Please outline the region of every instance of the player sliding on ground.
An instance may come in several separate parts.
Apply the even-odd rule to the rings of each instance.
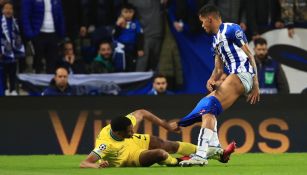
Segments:
[[[168,153],[175,153],[183,155],[189,155],[196,152],[196,145],[188,143],[163,140],[154,136],[146,134],[134,134],[133,129],[144,119],[151,121],[155,124],[161,126],[169,131],[174,132],[178,131],[178,127],[171,127],[166,121],[162,120],[153,114],[145,110],[138,110],[126,116],[113,119],[110,124],[103,128],[97,137],[94,149],[80,165],[81,168],[101,168],[110,167],[145,166],[143,167],[150,166],[156,163],[163,165],[174,166],[178,165],[180,160],[173,157]],[[224,153],[222,149],[216,150],[216,148],[212,148],[211,158],[221,161],[219,153],[220,154]]]
[[[206,165],[208,162],[208,147],[211,146],[220,147],[217,131],[217,122],[216,117],[224,110],[228,109],[241,95],[246,94],[247,96],[247,101],[253,104],[260,100],[259,89],[255,60],[248,47],[246,37],[239,25],[231,23],[222,23],[220,12],[215,6],[209,5],[202,7],[199,13],[199,17],[202,23],[202,26],[207,33],[214,35],[213,47],[215,51],[215,67],[210,78],[207,82],[207,88],[211,93],[200,101],[190,114],[183,118],[177,123],[172,123],[173,127],[180,126],[185,127],[193,124],[197,122],[202,122],[201,128],[198,139],[197,151],[190,160],[180,161],[181,166],[200,165]],[[234,151],[235,146],[235,142],[232,142],[224,152],[222,159],[227,162],[231,153]],[[229,74],[221,84],[217,83],[223,74],[223,69],[225,65],[228,70],[228,74]]]

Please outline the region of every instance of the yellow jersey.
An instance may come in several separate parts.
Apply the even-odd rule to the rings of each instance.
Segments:
[[[111,125],[109,124],[103,128],[96,139],[95,148],[92,152],[96,154],[102,159],[108,161],[111,167],[130,166],[140,166],[139,159],[140,153],[148,149],[150,140],[150,136],[145,134],[134,134],[132,138],[122,140],[118,140],[112,135],[111,130]],[[132,114],[128,114],[126,117],[130,119],[133,126],[137,125],[136,124],[136,118]]]

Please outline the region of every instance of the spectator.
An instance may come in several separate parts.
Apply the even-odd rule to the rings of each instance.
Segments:
[[[81,16],[82,16],[81,21],[80,33],[86,33],[91,34],[92,41],[95,46],[99,45],[99,43],[103,40],[108,40],[112,38],[112,31],[116,22],[116,19],[119,14],[119,11],[122,4],[124,0],[81,0],[81,7],[82,5]]]
[[[254,42],[255,48],[254,47],[255,54],[256,64],[257,62],[258,75],[260,90],[261,94],[288,94],[289,92],[289,86],[283,70],[280,64],[269,56],[268,53],[267,43],[265,39],[261,38],[257,38]]]
[[[21,58],[24,58],[25,53],[25,49],[20,35],[19,27],[13,15],[14,15],[13,4],[9,2],[6,2],[3,6],[1,18],[0,31],[0,35],[1,37],[0,42],[1,48],[0,52],[1,56],[1,59],[3,63],[4,76],[5,94],[8,95],[18,95],[16,91],[16,83],[17,79],[16,75],[17,71],[17,60]],[[9,88],[7,88],[7,80],[9,80]]]
[[[213,4],[217,6],[220,9],[223,21],[228,22],[240,24],[241,28],[245,31],[247,29],[246,22],[246,5],[248,5],[248,0],[230,0],[232,1],[226,0],[211,0]]]
[[[22,19],[22,24],[25,37],[33,42],[35,53],[33,64],[33,68],[35,69],[36,73],[41,73],[43,70],[42,59],[45,58],[46,60],[46,73],[52,73],[55,68],[56,61],[58,56],[58,44],[60,39],[64,37],[65,32],[64,23],[64,19],[61,0],[22,0]]]
[[[147,71],[151,70],[156,71],[160,58],[161,46],[163,38],[163,18],[162,14],[163,14],[162,8],[161,1],[157,0],[127,0],[135,6],[140,17],[140,22],[144,29],[144,36],[145,40],[144,45],[144,56],[137,58],[137,71]]]
[[[135,13],[135,9],[133,5],[129,4],[125,4],[121,9],[121,14],[116,23],[115,32],[115,37],[117,41],[124,44],[125,46],[126,64],[126,68],[128,72],[132,72],[136,70],[136,61],[137,57],[145,56],[144,55],[144,37],[143,30],[138,19],[136,18]]]
[[[247,7],[246,5],[247,19],[247,33],[254,39],[260,37],[260,33],[261,34],[275,28],[279,29],[284,27],[284,24],[281,20],[280,16],[281,16],[279,0],[249,0]]]
[[[159,74],[154,77],[153,85],[153,89],[147,94],[150,95],[173,95],[174,93],[170,91],[167,90],[167,86],[168,86],[166,77],[163,75]]]
[[[163,13],[164,21],[164,25],[163,23],[164,29],[164,36],[160,55],[160,59],[158,67],[159,67],[158,73],[162,74],[167,77],[168,83],[168,88],[171,89],[179,89],[183,84],[183,82],[182,69],[180,56],[176,41],[172,33],[171,32],[170,25],[171,23],[168,17],[168,16],[167,12],[169,7],[169,3],[165,4],[164,5]]]
[[[77,57],[79,57],[83,59],[83,62],[84,60],[86,64],[90,64],[92,62],[92,58],[96,55],[96,50],[91,41],[91,39],[89,35],[86,31],[80,31],[79,36],[74,40],[76,52]]]
[[[125,63],[124,56],[122,53],[120,53],[118,48],[113,49],[112,44],[111,42],[107,41],[103,41],[99,46],[98,53],[97,57],[94,60],[91,67],[92,67],[92,73],[104,73],[119,72],[124,71],[125,67]]]
[[[291,27],[295,26],[302,27],[306,27],[307,19],[307,0],[298,0],[300,1],[294,0],[279,0],[281,9],[281,18],[283,22],[284,22],[286,26],[291,26]]]
[[[171,20],[176,22],[173,23],[174,27],[177,32],[184,32],[182,31],[188,32],[194,34],[198,34],[202,32],[203,32],[198,16],[198,12],[201,7],[209,3],[209,0],[170,0],[171,4],[174,4],[175,8],[175,16],[171,16]]]
[[[63,47],[62,56],[58,62],[58,66],[62,66],[67,68],[68,69],[70,73],[77,74],[82,74],[86,73],[85,67],[85,63],[80,59],[76,57],[74,50],[74,46],[72,42],[70,41],[66,41],[63,45]]]
[[[99,47],[98,54],[96,58],[94,60],[92,64],[92,73],[109,73],[114,72],[114,67],[112,57],[112,48],[111,43],[107,42],[102,42]]]
[[[295,1],[295,16],[294,23],[295,21],[294,25],[297,27],[302,27],[307,28],[307,0],[298,0],[300,1]]]
[[[56,69],[54,77],[51,81],[49,87],[45,89],[42,93],[42,96],[71,96],[75,95],[75,93],[72,88],[69,84],[68,81],[68,77],[69,71],[64,67],[60,67]]]
[[[291,39],[293,37],[294,33],[294,27],[307,27],[307,0],[302,0],[298,1],[294,0],[280,0],[281,14],[281,19],[284,23],[285,25],[288,29],[288,35]]]

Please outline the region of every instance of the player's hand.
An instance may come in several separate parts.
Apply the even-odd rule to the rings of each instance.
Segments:
[[[168,130],[168,131],[172,132],[179,133],[181,132],[181,128],[179,127],[177,122],[173,122],[168,124],[169,125]]]
[[[260,86],[257,85],[253,86],[253,87],[251,91],[248,95],[247,100],[247,102],[250,102],[250,104],[255,104],[260,101],[260,92],[259,87]]]
[[[215,87],[216,83],[213,79],[209,79],[207,82],[206,86],[208,91],[211,92],[214,90],[214,85]]]
[[[103,161],[97,165],[99,165],[99,168],[105,168],[109,166],[109,165],[108,161]]]
[[[123,17],[119,17],[117,20],[116,25],[121,27],[124,28],[125,28],[126,24],[126,22],[124,18]]]

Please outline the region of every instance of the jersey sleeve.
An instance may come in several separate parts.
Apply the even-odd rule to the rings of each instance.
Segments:
[[[143,32],[144,34],[143,29],[139,21],[137,21],[135,22],[136,26],[136,32],[139,34],[143,34]]]
[[[241,47],[247,43],[248,43],[246,36],[244,32],[239,25],[236,24],[232,26],[232,31],[231,29],[229,35],[232,41],[239,47]]]
[[[132,124],[134,128],[137,122],[135,117],[132,113],[130,115],[129,113],[126,117],[129,119],[130,119],[131,122]]]
[[[96,146],[94,150],[92,152],[97,155],[100,159],[103,159],[106,155],[108,152],[109,147],[108,144],[104,143],[101,144]]]

